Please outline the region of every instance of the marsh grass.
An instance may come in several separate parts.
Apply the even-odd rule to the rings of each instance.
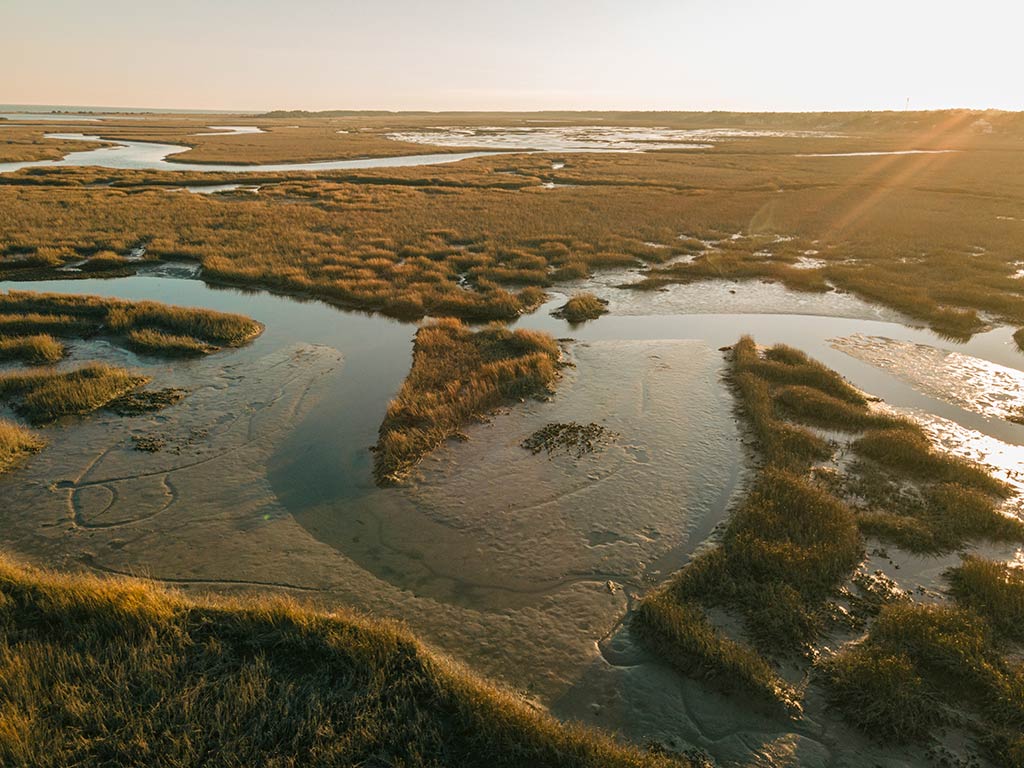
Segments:
[[[48,334],[35,334],[28,336],[0,337],[0,360],[16,360],[33,365],[39,365],[56,363],[64,357],[65,351],[64,345]]]
[[[968,337],[994,316],[1020,327],[1024,322],[1024,295],[1013,264],[1019,257],[1017,224],[1006,220],[1021,209],[1024,160],[1018,146],[1023,127],[1014,116],[983,114],[1001,127],[984,137],[969,126],[983,113],[918,113],[916,128],[891,115],[821,115],[800,117],[803,127],[835,133],[837,125],[855,126],[847,137],[781,137],[723,142],[710,151],[581,154],[555,176],[570,187],[551,195],[530,189],[552,176],[551,155],[484,158],[446,166],[300,174],[196,174],[63,168],[30,170],[0,178],[0,277],[54,267],[53,255],[72,251],[79,259],[108,250],[123,256],[138,242],[147,242],[147,258],[188,258],[202,263],[206,279],[313,295],[335,303],[406,317],[456,315],[475,320],[510,319],[532,306],[521,289],[541,290],[555,280],[583,277],[597,269],[652,266],[639,288],[699,280],[740,279],[780,281],[794,290],[825,292],[835,288],[899,310],[957,338]],[[317,120],[293,130],[268,117],[265,135],[193,137],[195,124],[103,125],[113,135],[160,138],[196,147],[174,158],[249,158],[343,156],[358,145],[374,154],[438,150],[426,145],[405,146],[382,136],[396,125],[425,127],[422,116],[350,116]],[[864,158],[800,158],[803,152],[909,147],[963,148],[953,155]],[[235,182],[268,184],[258,195],[209,197],[169,191],[185,183]],[[761,115],[736,119],[743,126],[789,125],[790,117]],[[608,124],[649,124],[649,116],[616,113]],[[677,115],[678,125],[706,125],[706,117]],[[661,264],[678,253],[696,256],[691,264]],[[478,125],[478,115],[446,117]],[[800,261],[808,251],[816,252],[811,268]],[[36,150],[46,149],[32,126]]]
[[[191,336],[170,334],[152,329],[130,330],[126,336],[128,346],[133,350],[144,353],[167,355],[193,356],[206,354],[215,348]]]
[[[946,574],[957,602],[977,612],[989,620],[993,628],[1008,638],[1024,643],[1024,569],[1004,563],[975,556],[964,557],[960,565],[952,569]]]
[[[82,295],[51,294],[20,291],[10,291],[0,295],[0,333],[44,333],[65,337],[87,337],[99,334],[111,336],[138,350],[153,354],[177,355],[206,353],[221,347],[237,347],[249,342],[263,330],[260,324],[245,316],[203,309],[177,307],[150,301],[133,302]]]
[[[149,379],[121,368],[99,363],[92,363],[67,371],[15,372],[0,375],[0,399],[13,402],[15,411],[35,424],[51,422],[64,416],[89,414],[105,406],[146,383]]]
[[[420,328],[415,339],[411,370],[399,393],[391,402],[379,431],[379,438],[374,450],[374,474],[379,484],[397,483],[428,453],[459,433],[465,425],[484,416],[502,404],[545,393],[555,380],[561,351],[553,338],[540,332],[508,329],[496,324],[475,332],[456,319],[434,321]]]
[[[284,599],[261,598],[193,600],[146,582],[40,572],[0,559],[0,741],[0,764],[56,768],[69,765],[142,765],[164,768],[187,765],[406,766],[410,768],[563,766],[567,768],[654,768],[689,764],[635,750],[580,726],[565,726],[426,648],[393,624],[357,617],[347,612],[323,613]]]
[[[754,650],[729,638],[711,624],[700,605],[694,602],[680,601],[667,592],[658,592],[644,600],[633,615],[633,625],[642,639],[663,659],[683,674],[705,680],[720,690],[754,696],[760,705],[791,715],[800,713],[799,698],[794,690],[778,676],[767,662]]]
[[[1012,493],[1007,484],[995,478],[982,467],[972,462],[945,454],[935,450],[930,441],[918,427],[908,423],[896,428],[871,429],[852,444],[853,450],[860,455],[870,459],[891,471],[897,472],[914,479],[933,482],[954,483],[975,489],[1000,498],[1007,498]]]
[[[0,474],[16,466],[29,456],[39,452],[45,445],[45,441],[35,433],[18,424],[5,419],[0,419]]]
[[[564,305],[553,312],[554,316],[562,318],[571,323],[576,324],[595,319],[608,312],[607,306],[608,302],[588,292],[574,295]]]
[[[952,720],[971,731],[999,765],[1024,766],[1024,669],[1000,654],[988,622],[974,611],[948,605],[923,605],[906,601],[884,606],[864,641],[849,646],[819,665],[819,675],[834,705],[852,722],[868,732],[893,740],[914,741],[930,737],[936,725]],[[975,716],[962,718],[956,712],[973,712]]]
[[[865,555],[862,531],[917,551],[946,551],[978,538],[1024,541],[1024,524],[1001,514],[996,505],[1010,490],[979,466],[939,453],[916,424],[872,409],[868,398],[833,371],[784,344],[760,350],[749,336],[732,346],[727,375],[737,399],[737,408],[755,438],[762,464],[751,487],[730,516],[719,546],[696,557],[667,582],[644,599],[634,618],[640,635],[656,652],[683,673],[711,680],[721,677],[761,698],[773,691],[777,704],[784,705],[792,690],[768,682],[775,673],[763,654],[786,655],[807,650],[835,618],[830,607]],[[876,730],[882,735],[898,732],[923,734],[939,720],[933,693],[903,646],[875,654],[865,648],[833,659],[826,675],[831,690],[848,701],[852,720],[868,728],[891,713],[892,722]],[[792,420],[854,435],[853,451],[871,458],[858,460],[836,473],[822,472],[817,463],[830,459],[837,447]],[[708,623],[703,607],[719,607],[742,619],[743,631],[754,647],[739,645]]]

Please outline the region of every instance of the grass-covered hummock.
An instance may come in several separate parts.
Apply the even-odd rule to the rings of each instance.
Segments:
[[[217,348],[191,336],[171,334],[165,332],[149,329],[131,330],[126,336],[127,344],[130,348],[138,352],[169,356],[173,355],[190,356],[203,355]]]
[[[467,424],[505,403],[547,392],[556,377],[560,352],[557,342],[547,334],[524,330],[512,331],[499,324],[475,332],[456,319],[437,320],[421,328],[416,335],[411,370],[399,393],[391,402],[379,431],[379,438],[374,450],[374,475],[381,484],[397,482],[425,455],[459,432]]]
[[[608,301],[601,299],[592,293],[587,292],[574,295],[564,305],[553,312],[554,316],[562,318],[571,323],[576,324],[595,319],[608,312]]]
[[[89,414],[109,404],[146,383],[149,379],[125,369],[100,363],[91,363],[78,368],[64,371],[16,372],[0,375],[0,399],[13,402],[15,411],[35,423],[47,423],[64,416]]]
[[[958,603],[970,608],[987,618],[995,629],[1006,636],[1019,642],[1024,642],[1024,568],[975,556],[964,557],[960,565],[950,570],[947,575],[952,587],[952,592]]]
[[[987,621],[972,610],[949,605],[926,605],[905,601],[884,607],[864,640],[848,646],[819,665],[819,676],[834,706],[851,722],[877,737],[898,741],[915,741],[930,738],[937,724],[949,722],[954,710],[969,716],[954,715],[952,720],[974,734],[976,740],[997,764],[1017,768],[1024,765],[1024,671],[1019,663],[1002,655]]]
[[[65,346],[49,334],[35,334],[26,336],[0,336],[0,360],[15,360],[34,365],[40,365],[56,363],[62,359],[65,353]]]
[[[142,581],[53,574],[0,562],[0,764],[60,768],[71,765],[187,766],[405,766],[409,768],[534,768],[666,768],[688,764],[641,752],[580,726],[566,726],[429,650],[396,626],[340,612],[324,614],[282,599],[193,600]]]
[[[160,355],[202,354],[224,347],[238,347],[250,341],[262,332],[262,326],[250,318],[241,315],[198,308],[178,307],[150,301],[133,302],[85,295],[50,294],[20,291],[0,292],[0,334],[45,333],[63,337],[111,336],[138,351]]]
[[[37,453],[44,447],[45,441],[35,433],[20,425],[5,419],[0,419],[0,473],[7,471],[18,464],[30,455]]]

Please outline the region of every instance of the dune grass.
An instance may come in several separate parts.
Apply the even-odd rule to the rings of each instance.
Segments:
[[[48,334],[36,334],[27,336],[0,336],[0,360],[15,360],[34,365],[52,364],[62,359],[65,353],[64,345]]]
[[[607,301],[601,299],[592,293],[586,292],[574,295],[561,307],[551,314],[575,324],[598,318],[607,312]]]
[[[391,402],[379,431],[379,438],[374,450],[374,473],[379,484],[397,483],[427,454],[448,439],[459,434],[462,427],[505,403],[545,393],[556,379],[560,351],[556,341],[544,333],[522,330],[513,331],[496,324],[475,332],[454,318],[435,321],[420,328],[415,339],[411,370],[399,393]]]
[[[75,369],[60,371],[49,370],[41,372],[13,372],[0,375],[0,399],[12,402],[17,413],[37,424],[51,422],[64,416],[89,414],[105,406],[146,383],[149,379],[122,368],[99,363],[91,363]]]
[[[87,337],[99,334],[110,336],[140,351],[161,355],[201,354],[223,347],[241,346],[256,337],[262,330],[262,326],[250,318],[240,315],[196,308],[183,308],[150,301],[132,302],[91,296],[11,291],[0,294],[0,334],[42,333],[65,337]]]
[[[863,642],[848,646],[819,666],[819,673],[834,706],[853,723],[875,735],[898,741],[918,741],[930,736],[936,726],[953,716],[947,707],[974,713],[973,717],[956,717],[959,724],[974,732],[976,739],[998,764],[1014,767],[1024,765],[1024,668],[1000,654],[987,621],[972,611],[949,605],[926,605],[903,602],[884,607]]]
[[[6,419],[0,419],[0,474],[18,465],[27,457],[40,451],[45,445],[45,441],[37,434],[23,426]]]
[[[564,726],[510,694],[496,689],[424,647],[395,625],[357,617],[346,612],[322,613],[283,599],[193,600],[142,581],[53,574],[0,560],[0,745],[0,764],[54,767],[71,765],[224,766],[285,765],[321,766],[362,765],[521,767],[536,766],[635,768],[686,764],[618,745],[609,738],[577,726]]]

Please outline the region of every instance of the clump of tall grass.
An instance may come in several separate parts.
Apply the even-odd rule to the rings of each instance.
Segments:
[[[146,383],[149,379],[122,368],[99,363],[92,363],[68,371],[14,372],[0,375],[0,399],[13,402],[15,411],[35,423],[47,423],[67,415],[85,415],[97,410]]]
[[[960,565],[952,569],[946,574],[957,602],[977,612],[987,618],[995,629],[1007,637],[1019,641],[1024,641],[1024,568],[1018,567],[972,555],[964,558]]]
[[[954,483],[973,488],[994,496],[1006,498],[1011,492],[1007,484],[994,477],[982,467],[974,463],[936,451],[929,440],[919,428],[908,423],[895,427],[869,430],[851,445],[855,452],[876,462],[891,471],[897,471],[915,479],[936,482]]]
[[[563,318],[569,322],[576,324],[597,318],[608,311],[607,306],[608,302],[591,293],[587,292],[574,295],[564,305],[553,312],[554,316]]]
[[[62,359],[65,353],[65,346],[48,334],[35,334],[28,336],[0,337],[0,360],[17,360],[34,365],[50,364],[55,363]]]
[[[18,424],[5,419],[0,419],[0,474],[21,463],[28,456],[38,452],[45,446],[45,441],[35,433]]]
[[[422,457],[456,434],[467,424],[506,402],[540,394],[548,390],[556,376],[560,351],[556,341],[546,334],[523,330],[512,331],[498,324],[474,332],[456,319],[444,319],[420,328],[416,336],[411,370],[399,393],[390,404],[379,431],[379,438],[374,450],[374,474],[380,484],[394,483],[403,478]]]
[[[1020,328],[1012,335],[1018,347],[1022,351],[1024,351],[1024,328]]]
[[[143,329],[129,331],[126,337],[129,348],[139,352],[153,354],[191,356],[205,354],[215,349],[192,336],[180,335],[174,335],[150,329]]]
[[[101,764],[171,766],[207,763],[214,765],[398,765],[512,768],[547,765],[571,768],[665,768],[687,764],[618,744],[610,738],[579,726],[566,726],[426,648],[398,626],[341,612],[323,613],[285,599],[261,598],[194,600],[141,581],[37,572],[0,558],[0,710],[5,716],[0,732],[0,764],[46,767]]]
[[[792,714],[798,714],[801,708],[796,692],[776,674],[769,664],[754,650],[727,637],[712,625],[700,605],[693,602],[677,600],[669,591],[659,591],[644,599],[633,615],[633,625],[642,639],[663,659],[683,674],[706,680],[721,690],[755,696],[760,704]]]
[[[927,605],[904,601],[884,606],[864,641],[848,646],[819,665],[819,676],[832,702],[851,722],[874,734],[897,740],[913,741],[928,737],[935,726],[944,720],[944,704],[955,701],[961,709],[973,709],[978,716],[962,720],[998,764],[1014,766],[1024,765],[1024,673],[1000,654],[988,622],[974,611],[948,605]]]

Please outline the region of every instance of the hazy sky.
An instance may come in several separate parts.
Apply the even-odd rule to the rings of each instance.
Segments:
[[[722,109],[755,110],[902,109],[908,96],[911,108],[966,107],[1024,109],[1024,58],[1019,40],[1024,19],[1024,4],[1017,1],[817,0],[430,0],[161,0],[0,0],[0,103],[244,109],[294,108],[475,109]]]

